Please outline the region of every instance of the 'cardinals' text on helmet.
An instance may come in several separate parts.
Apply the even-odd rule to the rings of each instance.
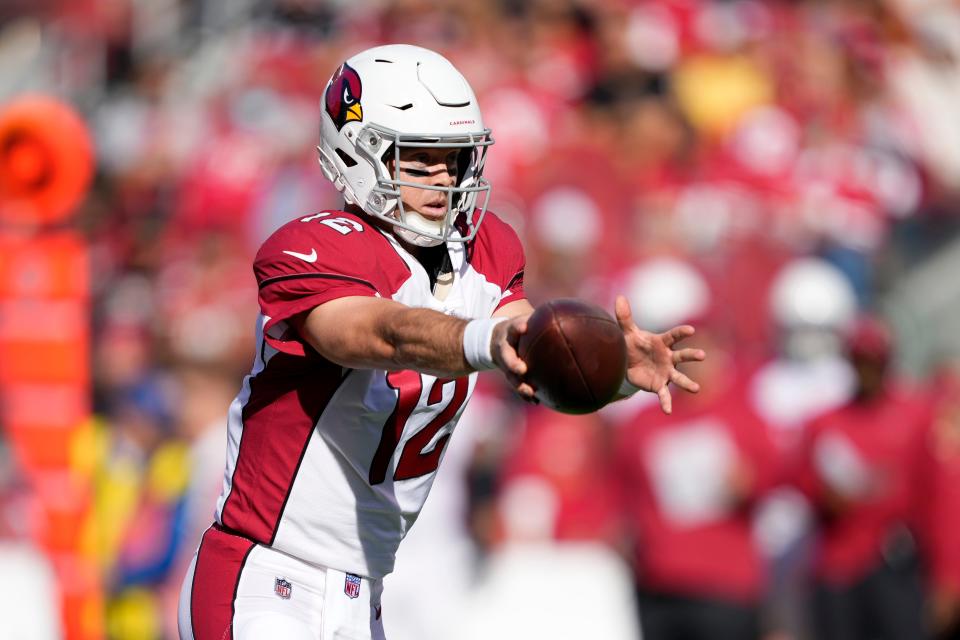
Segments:
[[[347,202],[358,206],[369,214],[389,221],[403,240],[422,246],[431,246],[447,241],[466,241],[473,238],[486,211],[491,185],[482,176],[486,147],[493,143],[490,130],[484,127],[476,97],[466,80],[448,60],[433,51],[409,45],[387,45],[366,50],[350,58],[337,69],[328,83],[321,108],[319,159],[324,174],[343,194]],[[450,187],[401,181],[399,173],[399,155],[402,147],[434,147],[459,149],[457,183]],[[447,214],[443,220],[433,221],[405,209],[398,190],[402,185],[447,192]],[[479,193],[484,194],[482,206],[474,208]],[[388,169],[386,160],[394,157],[392,174]],[[459,219],[464,223],[462,234],[454,225]]]

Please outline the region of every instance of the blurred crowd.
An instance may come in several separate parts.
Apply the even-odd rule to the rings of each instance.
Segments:
[[[223,472],[226,410],[252,360],[256,296],[251,257],[270,232],[293,217],[340,205],[315,163],[319,100],[327,80],[343,59],[375,43],[404,42],[439,50],[469,78],[496,140],[485,169],[493,185],[490,208],[517,228],[527,249],[527,290],[532,302],[573,295],[611,307],[616,292],[629,296],[639,325],[655,330],[690,321],[710,359],[689,369],[704,387],[700,395],[678,398],[669,418],[642,396],[577,419],[524,405],[491,379],[484,381],[449,449],[431,498],[388,583],[383,614],[392,638],[599,637],[661,639],[740,638],[960,638],[960,378],[954,320],[960,307],[960,4],[947,0],[498,0],[487,2],[440,0],[15,0],[0,4],[0,103],[28,91],[58,94],[85,115],[96,142],[97,177],[75,220],[92,249],[95,422],[85,458],[94,482],[108,634],[116,638],[174,637],[179,583],[202,532],[210,523]],[[17,486],[13,460],[0,463],[0,501]],[[530,611],[542,605],[552,612],[521,635]],[[579,620],[591,620],[589,635],[574,631]],[[16,527],[0,524],[0,535],[16,536]]]

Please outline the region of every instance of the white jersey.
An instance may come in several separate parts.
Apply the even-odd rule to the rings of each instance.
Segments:
[[[488,212],[474,241],[447,245],[454,273],[454,285],[443,302],[433,296],[427,271],[389,235],[380,231],[364,218],[341,211],[327,211],[292,221],[275,232],[262,246],[253,265],[259,287],[258,356],[229,412],[227,463],[216,519],[223,528],[307,561],[367,577],[380,578],[392,571],[397,547],[423,507],[448,440],[475,386],[477,373],[451,380],[409,371],[345,369],[319,356],[286,321],[327,301],[344,296],[376,296],[465,318],[487,318],[502,305],[523,298],[523,250],[512,228]]]

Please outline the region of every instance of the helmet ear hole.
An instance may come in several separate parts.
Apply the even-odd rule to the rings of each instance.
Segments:
[[[462,148],[457,155],[457,185],[459,186],[465,178],[467,171],[471,164],[475,149],[471,147],[471,148]]]
[[[380,157],[381,162],[382,162],[386,165],[394,156],[394,144],[391,143],[387,145]]]
[[[357,165],[357,161],[348,154],[342,149],[338,147],[335,150],[335,152],[347,168],[351,168]]]

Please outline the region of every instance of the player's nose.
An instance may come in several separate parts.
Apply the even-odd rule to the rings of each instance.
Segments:
[[[446,164],[440,164],[435,166],[433,171],[431,171],[432,183],[435,186],[448,187],[454,185],[456,180],[454,172],[452,172]]]

